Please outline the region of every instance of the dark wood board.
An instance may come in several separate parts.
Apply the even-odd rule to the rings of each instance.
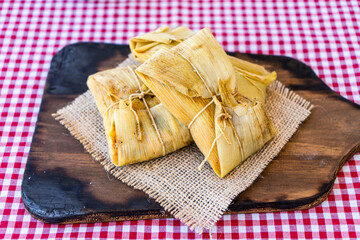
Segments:
[[[65,47],[54,56],[51,65],[27,164],[22,185],[22,197],[25,208],[36,218],[47,223],[75,223],[157,218],[170,217],[168,213],[164,212],[161,206],[142,192],[134,189],[108,175],[100,164],[94,161],[78,141],[71,136],[68,131],[50,115],[65,106],[80,94],[87,90],[86,81],[88,74],[114,67],[129,54],[129,46],[98,43],[78,43]],[[310,67],[299,61],[288,57],[233,53],[232,55],[264,65],[268,69],[277,71],[279,80],[292,90],[315,105],[311,115],[300,127],[278,156],[269,165],[252,186],[238,196],[229,207],[227,213],[240,213],[297,210],[313,207],[324,201],[330,192],[338,172],[344,163],[360,150],[360,107],[337,94],[325,85],[315,74]]]

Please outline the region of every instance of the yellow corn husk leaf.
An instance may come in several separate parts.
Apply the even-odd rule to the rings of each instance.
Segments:
[[[264,67],[235,57],[229,56],[231,62],[234,68],[236,78],[237,92],[242,96],[258,101],[265,102],[266,92],[267,86],[276,80],[277,76],[276,71],[268,72]]]
[[[234,68],[236,83],[236,88],[239,94],[248,98],[265,103],[266,91],[267,86],[277,79],[276,72],[269,72],[262,66],[230,56],[229,57]],[[167,26],[165,26],[141,36],[133,37],[130,42],[131,51],[135,58],[142,62],[149,59],[153,55],[160,49],[169,49],[177,45],[187,38],[193,35],[193,31],[185,27],[176,28],[172,30]],[[190,78],[189,74],[181,72],[176,73],[174,72],[168,77],[172,78],[166,83],[170,85],[176,83],[175,76],[176,79],[178,74],[182,74],[181,79],[186,79],[186,81],[182,83],[185,86],[178,86],[177,90],[186,95],[193,96],[197,96],[198,92],[203,92],[202,85],[197,84]],[[167,60],[168,68],[172,68],[175,63],[171,57],[177,57],[175,56],[170,56]],[[211,54],[200,53],[203,55],[191,55],[204,59],[211,56]],[[195,38],[192,43],[196,44]],[[161,61],[165,59],[157,59]]]
[[[236,136],[229,124],[229,120],[222,120],[222,122],[218,124],[220,127],[224,126],[225,136],[217,141],[217,145],[219,154],[221,173],[224,176],[244,160],[263,146],[267,142],[275,136],[278,132],[275,126],[267,114],[263,102],[251,100],[238,94],[236,98],[229,92],[224,83],[220,82],[219,86],[221,98],[226,111],[231,116],[231,120],[236,131],[239,141],[237,141]],[[215,115],[220,114],[225,111],[219,107]],[[232,144],[228,144],[225,140],[226,136]],[[217,136],[221,133],[217,127],[216,136]],[[236,152],[230,156],[229,157],[229,152]],[[236,158],[239,154],[241,158]]]
[[[128,68],[117,68],[99,72],[88,77],[87,84],[94,97],[97,106],[101,115],[103,115],[108,106],[122,99],[129,99],[130,94],[134,93],[138,91],[138,86],[134,78],[132,70]],[[136,68],[133,65],[132,68]]]
[[[134,37],[130,39],[130,47],[134,57],[136,60],[142,63],[145,61],[160,49],[165,48],[170,48],[174,46],[183,41],[195,33],[189,29],[185,27],[178,27],[172,30],[169,26],[165,26],[159,28],[156,30],[140,36]]]
[[[149,90],[136,75],[134,71],[135,66],[131,67],[117,68],[97,73],[93,75],[89,76],[87,83],[89,88],[93,95],[99,111],[103,117],[105,132],[108,144],[109,154],[112,161],[115,165],[120,166],[144,161],[159,157],[164,155],[163,149],[167,153],[177,150],[189,144],[192,140],[190,133],[187,127],[174,118],[157,98],[149,93],[144,96],[145,103],[142,99],[136,98],[132,98],[130,107],[129,96],[135,93],[140,93],[139,85],[143,92]],[[150,110],[150,115],[146,107],[145,102]],[[151,115],[156,123],[152,121]],[[155,127],[155,126],[158,128],[158,134]]]
[[[236,90],[235,73],[230,60],[215,39],[207,27],[193,36],[172,48],[160,50],[140,66],[136,70],[143,81],[159,99],[170,112],[185,125],[191,124],[190,131],[194,140],[218,176],[223,177],[251,154],[258,150],[270,139],[276,135],[276,129],[267,115],[262,103],[240,96],[234,97]],[[260,136],[259,131],[264,134]],[[210,107],[205,107],[210,103]]]
[[[156,66],[156,71],[141,65],[137,70],[142,73],[156,79],[166,85],[173,87],[182,94],[193,97],[211,98],[210,91],[218,95],[218,84],[220,80],[226,83],[228,88],[234,92],[236,85],[236,81],[231,63],[224,51],[214,38],[209,28],[205,28],[200,33],[193,36],[190,41],[186,41],[186,44],[177,45],[170,51],[161,50],[157,52],[146,62],[146,66]],[[208,47],[199,47],[202,43],[206,43]],[[191,69],[191,71],[184,71],[181,69]],[[205,86],[203,81],[206,81]],[[206,86],[210,88],[208,90]],[[161,64],[156,63],[161,62]]]

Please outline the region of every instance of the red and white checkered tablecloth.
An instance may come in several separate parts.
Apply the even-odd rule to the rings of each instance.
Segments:
[[[171,219],[113,222],[107,223],[56,225],[45,224],[34,219],[26,212],[22,204],[20,190],[22,178],[30,147],[38,114],[46,78],[52,56],[65,45],[76,42],[85,41],[120,43],[127,43],[129,38],[164,25],[178,26],[184,25],[196,30],[209,26],[226,50],[253,53],[284,55],[296,58],[310,65],[320,77],[333,89],[350,100],[360,104],[360,5],[358,1],[243,1],[168,1],[86,1],[80,0],[56,1],[18,1],[0,0],[0,190],[0,239],[56,239],[60,238],[73,239],[95,238],[126,239],[210,239],[209,233],[197,234],[190,230],[178,220]],[[360,238],[360,154],[356,154],[341,170],[329,198],[319,206],[308,210],[291,212],[227,215],[218,222],[212,233],[213,239],[246,238],[292,238]]]

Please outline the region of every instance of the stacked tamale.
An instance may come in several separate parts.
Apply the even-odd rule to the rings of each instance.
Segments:
[[[205,157],[200,167],[207,161],[218,176],[223,177],[248,157],[261,148],[277,134],[277,130],[264,109],[267,86],[276,79],[276,73],[267,71],[261,66],[227,55],[213,36],[208,27],[196,33],[184,27],[174,29],[163,27],[157,30],[129,40],[133,57],[143,64],[137,67],[112,69],[89,77],[88,84],[93,94],[100,112],[103,116],[105,129],[112,161],[116,165],[124,165],[152,159],[186,146],[191,140],[191,136]],[[171,120],[172,124],[167,123]]]
[[[135,66],[116,68],[96,73],[88,78],[87,84],[94,97],[98,109],[103,118],[103,120],[110,158],[115,165],[120,166],[136,163],[159,157],[183,147],[191,143],[192,139],[187,127],[174,118],[151,92],[142,82],[138,77],[134,70]]]

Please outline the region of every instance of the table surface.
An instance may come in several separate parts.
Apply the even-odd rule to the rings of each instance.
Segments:
[[[311,66],[321,79],[334,90],[355,103],[360,104],[360,4],[356,1],[303,1],[295,3],[279,1],[264,2],[212,1],[159,1],[73,1],[16,1],[0,0],[0,191],[0,239],[53,239],[57,238],[76,239],[92,238],[153,239],[210,239],[209,231],[198,235],[189,229],[178,220],[170,219],[161,219],[87,224],[51,225],[40,222],[31,217],[25,210],[21,200],[21,183],[36,123],[47,74],[52,56],[67,44],[84,41],[116,43],[127,43],[130,38],[164,25],[176,26],[184,25],[196,30],[209,26],[218,40],[227,51],[291,56],[302,61]],[[356,154],[341,170],[328,199],[317,207],[302,211],[250,214],[225,215],[212,230],[212,238],[217,239],[240,238],[303,238],[360,238],[360,154]]]

